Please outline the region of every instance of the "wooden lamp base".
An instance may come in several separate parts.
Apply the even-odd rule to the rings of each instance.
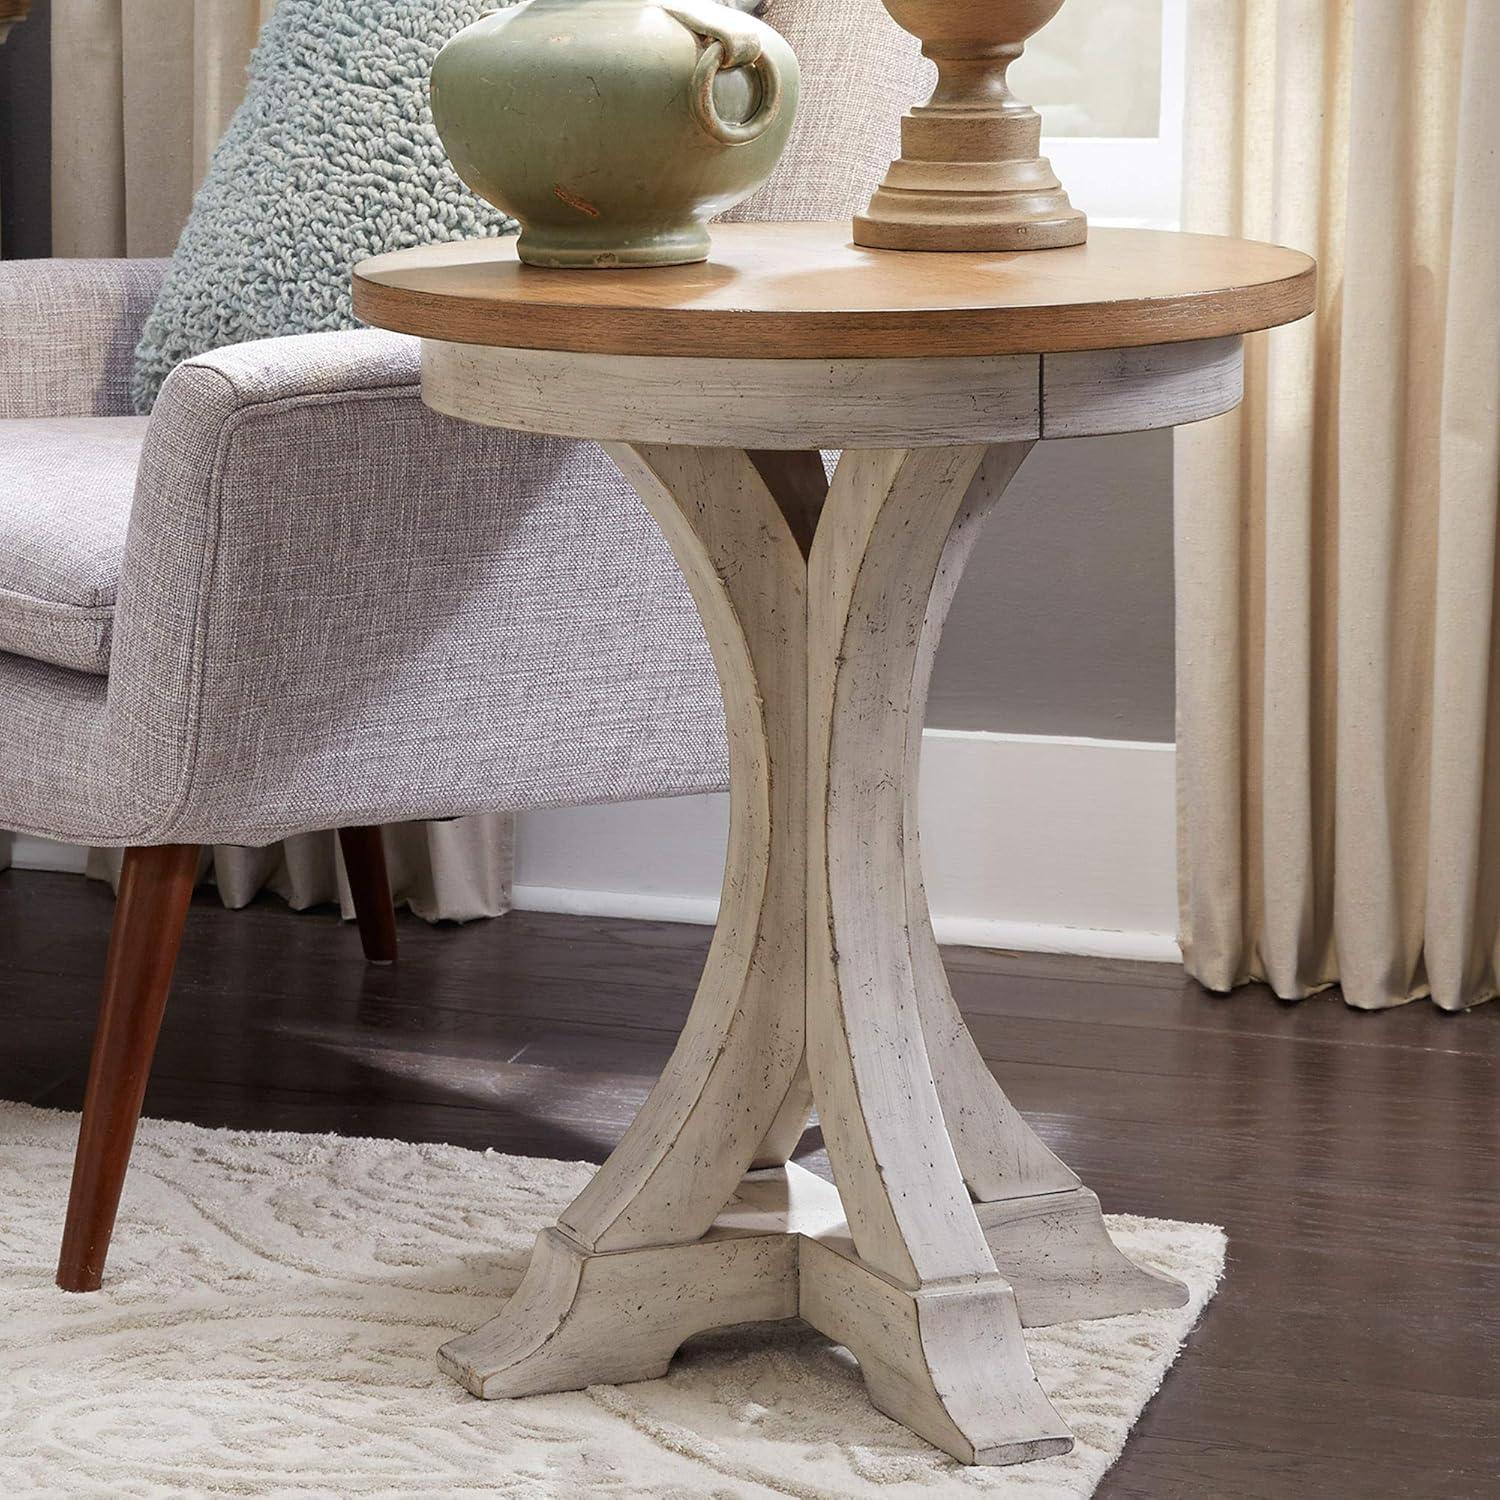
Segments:
[[[893,163],[864,213],[854,218],[854,243],[873,248],[925,251],[1005,251],[1058,248],[1086,241],[1087,217],[1072,206],[1049,162],[1039,155],[1042,122],[1035,110],[1013,98],[1006,80],[1007,69],[1023,51],[1025,40],[1055,14],[1064,0],[882,0],[900,26],[923,39],[923,53],[937,64],[939,80],[930,102],[917,106],[902,119],[902,156]]]

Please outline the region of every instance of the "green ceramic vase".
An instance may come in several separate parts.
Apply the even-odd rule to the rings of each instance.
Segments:
[[[481,19],[452,38],[437,57],[431,76],[434,125],[458,174],[476,193],[520,221],[519,257],[529,264],[552,267],[656,266],[701,261],[709,255],[707,220],[749,195],[768,178],[786,143],[797,102],[799,75],[792,49],[774,29],[739,10],[700,0],[529,0]]]

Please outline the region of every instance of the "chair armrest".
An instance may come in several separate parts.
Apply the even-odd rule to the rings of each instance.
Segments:
[[[0,262],[0,418],[131,414],[130,379],[140,331],[158,295],[170,261],[164,259],[98,260],[43,259]]]
[[[694,607],[657,527],[596,445],[533,437],[445,419],[420,402],[418,341],[394,333],[354,331],[258,341],[185,361],[163,387],[145,441],[117,605],[107,698],[117,782],[142,839],[263,843],[303,830],[561,801],[603,800],[714,788],[724,777],[723,710]]]
[[[168,378],[158,402],[164,422],[172,423],[186,413],[209,407],[226,420],[243,421],[253,416],[267,416],[263,409],[279,402],[329,398],[336,401],[363,393],[401,391],[414,398],[420,397],[420,341],[410,336],[360,328],[352,331],[301,334],[254,340],[197,355],[178,366]]]

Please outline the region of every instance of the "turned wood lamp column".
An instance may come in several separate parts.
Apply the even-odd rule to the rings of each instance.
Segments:
[[[923,53],[937,65],[939,79],[933,96],[902,119],[902,156],[892,164],[866,210],[854,220],[854,243],[872,248],[924,251],[1008,251],[1058,248],[1084,243],[1087,232],[1086,216],[1072,205],[1046,158],[1040,156],[1041,120],[1036,111],[1011,95],[1006,74],[1029,38],[1058,12],[1064,0],[882,0],[899,26],[923,40]]]

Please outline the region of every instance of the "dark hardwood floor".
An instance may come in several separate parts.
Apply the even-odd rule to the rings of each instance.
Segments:
[[[1114,1210],[1216,1222],[1228,1228],[1231,1264],[1223,1287],[1099,1494],[1160,1500],[1255,1497],[1500,1497],[1500,1003],[1454,1018],[1421,1003],[1373,1016],[1348,1011],[1335,997],[1284,1006],[1262,991],[1212,998],[1169,967],[950,949],[947,955],[956,993],[997,1076],[1044,1136]],[[355,929],[328,912],[294,915],[273,899],[231,914],[200,894],[192,911],[146,1112],[214,1125],[388,1136],[596,1161],[606,1156],[664,1061],[690,1000],[709,936],[702,928],[523,914],[463,928],[430,928],[402,914],[399,965],[366,966]],[[112,904],[106,889],[75,877],[12,872],[0,879],[0,1097],[74,1110],[80,1104]],[[826,1168],[810,1131],[804,1161]]]

